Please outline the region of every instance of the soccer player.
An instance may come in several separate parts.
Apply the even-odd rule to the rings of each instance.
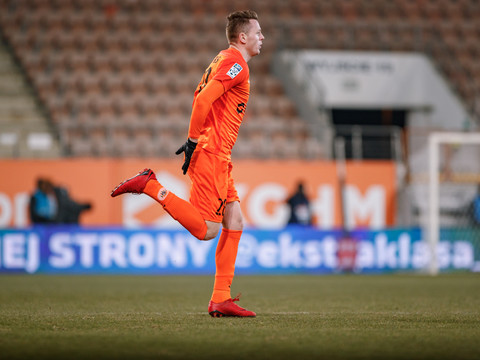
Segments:
[[[238,246],[243,228],[243,221],[238,196],[232,175],[231,151],[235,143],[248,101],[250,89],[248,61],[253,57],[259,54],[264,38],[255,12],[249,10],[232,12],[227,18],[226,32],[229,47],[218,54],[208,67],[195,91],[187,141],[175,154],[184,154],[183,173],[190,176],[192,183],[189,203],[178,197],[160,184],[152,170],[146,169],[117,186],[111,193],[112,198],[124,193],[144,193],[159,202],[167,212],[199,240],[209,240],[216,237],[222,224],[223,226],[216,250],[216,269],[213,293],[208,308],[209,314],[214,317],[231,316],[254,317],[256,314],[237,305],[238,297],[231,299],[230,288],[234,275]]]

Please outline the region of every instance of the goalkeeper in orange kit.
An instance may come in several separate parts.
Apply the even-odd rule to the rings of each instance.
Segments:
[[[238,246],[243,229],[243,221],[238,196],[232,176],[231,151],[235,143],[250,94],[249,69],[247,63],[251,58],[259,54],[264,38],[255,12],[248,10],[231,13],[227,18],[226,34],[230,46],[218,54],[206,70],[195,92],[187,142],[175,153],[178,155],[184,153],[183,174],[189,173],[192,183],[189,203],[178,197],[160,184],[151,169],[145,169],[135,176],[123,182],[111,192],[112,197],[125,193],[144,193],[158,201],[169,214],[186,228],[192,235],[201,240],[209,240],[216,237],[222,224],[223,226],[216,250],[216,272],[213,292],[208,308],[209,314],[214,317],[229,316],[252,317],[257,316],[254,312],[241,308],[235,303],[239,298],[231,299],[230,288],[234,274]]]

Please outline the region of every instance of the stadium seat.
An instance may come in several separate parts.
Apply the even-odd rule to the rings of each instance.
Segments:
[[[223,31],[225,14],[241,3],[220,1],[174,0],[132,2],[128,0],[110,1],[4,1],[0,2],[0,24],[2,32],[31,82],[38,97],[43,103],[54,125],[61,129],[61,122],[72,123],[92,119],[102,123],[118,123],[154,124],[163,118],[182,118],[188,124],[194,90],[207,66],[218,50],[228,46]],[[248,151],[262,135],[267,136],[280,124],[285,132],[306,126],[281,85],[272,75],[271,66],[275,51],[282,48],[303,48],[349,50],[423,51],[434,60],[472,112],[478,114],[478,58],[480,54],[478,21],[480,9],[476,0],[370,1],[351,0],[347,2],[294,0],[260,2],[251,0],[240,4],[255,8],[259,13],[266,38],[261,55],[249,63],[252,76],[252,94],[245,117],[250,124],[265,123],[253,132],[253,125],[246,125],[247,138],[238,137],[239,154],[264,157],[277,155]],[[179,133],[186,129],[175,125],[172,131],[164,131],[162,144],[149,148],[132,145],[115,145],[115,155],[135,153],[171,156],[169,143],[177,145]],[[65,138],[73,154],[111,154],[109,149],[86,145],[88,137]],[[306,134],[292,137],[289,142],[316,143],[307,152],[298,147],[281,156],[299,153],[299,157],[321,155],[319,142]],[[147,139],[144,134],[138,138]]]

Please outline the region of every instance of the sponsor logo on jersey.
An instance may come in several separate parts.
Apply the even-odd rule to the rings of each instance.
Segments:
[[[242,67],[237,63],[235,63],[229,70],[227,73],[228,76],[232,79],[233,79],[242,71]]]

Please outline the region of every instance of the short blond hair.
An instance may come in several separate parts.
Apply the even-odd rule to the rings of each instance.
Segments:
[[[235,41],[241,32],[246,32],[249,25],[251,19],[258,20],[258,16],[255,11],[249,10],[244,10],[242,11],[236,11],[231,13],[227,16],[226,35],[229,43]]]

